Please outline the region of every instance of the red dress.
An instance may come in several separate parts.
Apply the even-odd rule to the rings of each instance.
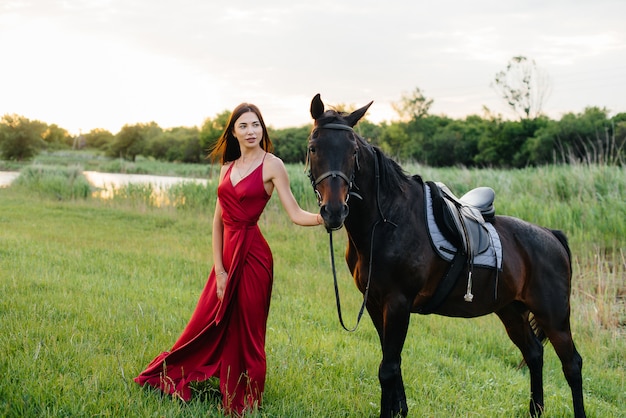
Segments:
[[[230,177],[232,163],[218,189],[224,227],[223,248],[223,264],[229,276],[222,303],[216,296],[216,280],[213,268],[190,321],[170,351],[160,353],[135,380],[140,385],[149,384],[167,393],[187,400],[191,399],[190,382],[206,380],[214,376],[219,378],[224,407],[227,413],[238,412],[260,406],[266,374],[265,335],[271,295],[273,276],[273,261],[271,251],[258,226],[257,222],[270,197],[265,190],[262,175],[263,163],[233,187]]]

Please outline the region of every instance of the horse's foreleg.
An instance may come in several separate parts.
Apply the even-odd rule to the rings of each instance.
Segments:
[[[405,417],[408,413],[408,409],[401,371],[401,354],[408,328],[410,316],[410,306],[405,297],[401,295],[394,295],[387,298],[381,313],[374,314],[379,317],[373,322],[377,328],[381,342],[383,356],[379,369],[379,379],[381,387],[381,418],[390,418],[399,415]]]
[[[527,318],[527,313],[523,312],[513,306],[509,305],[496,313],[502,321],[511,340],[520,350],[529,370],[531,397],[529,409],[531,417],[536,417],[542,415],[544,407],[543,374],[543,346],[533,331]]]

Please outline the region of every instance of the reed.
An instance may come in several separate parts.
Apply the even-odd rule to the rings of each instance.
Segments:
[[[20,175],[15,181],[12,187],[20,189],[27,193],[35,193],[43,197],[51,197],[59,200],[76,199],[83,199],[89,197],[91,193],[91,187],[79,167],[73,166],[69,167],[47,166],[37,164],[25,167],[21,170]]]

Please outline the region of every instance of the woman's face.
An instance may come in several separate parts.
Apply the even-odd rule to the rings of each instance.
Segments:
[[[246,149],[251,149],[259,146],[263,138],[263,129],[260,120],[254,112],[246,112],[237,119],[234,124],[233,133],[239,143],[242,152]]]

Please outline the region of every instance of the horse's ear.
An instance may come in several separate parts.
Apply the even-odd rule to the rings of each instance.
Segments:
[[[345,118],[348,123],[351,127],[354,127],[359,120],[363,117],[371,105],[372,105],[373,101],[370,102],[370,103],[355,111]]]
[[[316,94],[312,100],[310,109],[311,115],[314,120],[317,120],[324,112],[324,104],[321,99],[319,92],[318,94]]]

